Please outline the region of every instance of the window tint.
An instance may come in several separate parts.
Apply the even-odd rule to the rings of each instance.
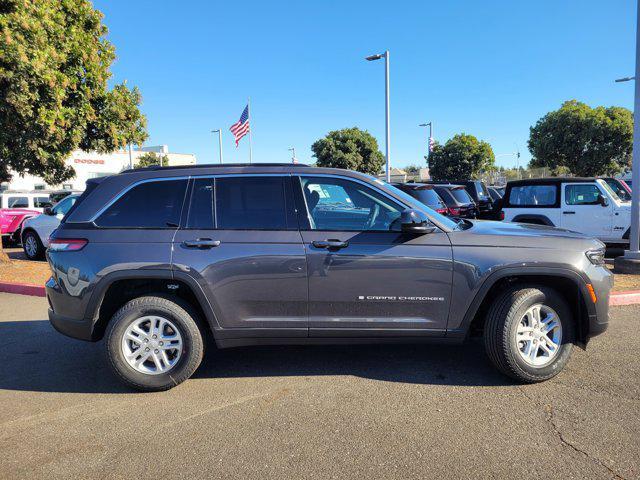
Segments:
[[[260,176],[262,177],[234,177],[224,178],[218,177],[215,182],[215,189],[216,197],[215,204],[217,229],[266,230],[284,230],[294,225],[288,226],[287,217],[287,207],[284,177]]]
[[[194,229],[213,229],[215,225],[214,223],[213,184],[213,178],[195,179],[192,191],[189,213],[186,227]]]
[[[599,204],[598,198],[601,193],[597,186],[592,184],[578,184],[574,185],[565,185],[565,202],[569,205],[594,205]]]
[[[467,189],[461,188],[456,188],[454,189],[450,189],[451,193],[456,200],[461,203],[471,203],[474,201],[473,200],[466,190]]]
[[[187,180],[168,180],[147,182],[134,187],[127,192],[112,205],[97,219],[96,224],[105,227],[136,228],[164,228],[173,227],[179,224],[182,205],[187,184]]]
[[[8,208],[28,208],[29,204],[28,203],[28,198],[26,197],[8,197]]]
[[[34,207],[37,208],[43,208],[48,207],[52,205],[52,203],[49,197],[35,197],[34,200]]]
[[[76,201],[78,197],[67,197],[58,203],[53,209],[53,213],[56,215],[66,215],[66,214]]]
[[[438,195],[433,189],[427,188],[424,189],[420,188],[416,189],[410,189],[408,192],[410,195],[422,203],[428,206],[435,208],[439,208],[444,204]]]
[[[400,225],[396,222],[404,208],[376,191],[359,183],[342,179],[314,177],[301,177],[301,183],[306,202],[311,228],[315,230],[345,231],[399,231]]]
[[[510,206],[552,206],[556,204],[557,189],[555,185],[525,185],[523,186],[515,186],[511,189],[508,202]]]

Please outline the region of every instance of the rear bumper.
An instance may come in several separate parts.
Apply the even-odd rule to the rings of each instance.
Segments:
[[[92,334],[92,325],[84,320],[79,320],[57,314],[50,308],[48,311],[49,320],[53,327],[59,332],[67,336],[78,339],[88,341],[93,341]]]

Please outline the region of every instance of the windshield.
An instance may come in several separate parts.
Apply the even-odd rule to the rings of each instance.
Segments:
[[[620,198],[609,185],[608,182],[600,180],[600,184],[613,199],[618,202],[624,201],[620,199]]]
[[[377,183],[384,186],[389,189],[400,198],[410,205],[422,202],[418,202],[415,198],[390,184],[374,177],[368,176],[369,178],[374,180]],[[455,222],[449,218],[438,213],[431,208],[425,205],[425,207],[428,211],[429,215],[433,217],[438,222],[444,226],[452,230],[457,230],[461,227]]]
[[[463,187],[459,187],[461,188],[456,188],[450,189],[451,192],[454,197],[458,202],[463,203],[473,203],[472,199]]]

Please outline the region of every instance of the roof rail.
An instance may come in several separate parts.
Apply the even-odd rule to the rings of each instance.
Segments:
[[[226,163],[224,164],[209,164],[187,165],[166,166],[154,165],[146,167],[123,170],[121,173],[128,173],[146,171],[169,170],[209,168],[241,167],[289,167],[293,166],[306,167],[310,165],[298,163],[294,164],[290,163]]]

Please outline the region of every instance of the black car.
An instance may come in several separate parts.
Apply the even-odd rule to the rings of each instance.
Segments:
[[[476,204],[468,193],[464,186],[460,185],[444,184],[434,185],[434,189],[446,204],[449,216],[461,218],[476,218],[478,214]]]
[[[417,200],[431,208],[437,212],[444,215],[449,215],[449,211],[446,204],[436,192],[433,185],[422,183],[393,183],[392,185],[401,190],[407,193]]]
[[[493,201],[484,183],[479,180],[449,180],[447,181],[430,181],[431,184],[447,184],[462,185],[466,190],[477,207],[477,214],[478,218],[490,219],[493,218],[494,212]]]

